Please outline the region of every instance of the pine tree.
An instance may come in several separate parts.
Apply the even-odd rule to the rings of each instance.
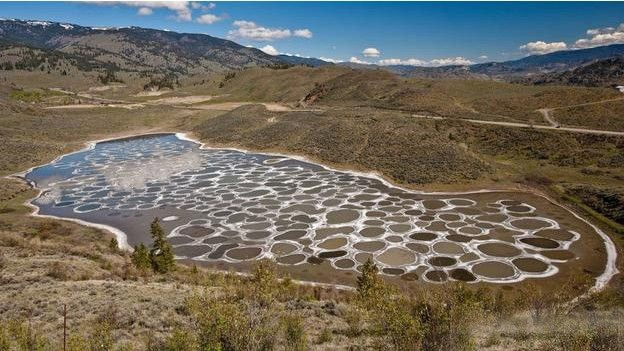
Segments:
[[[160,225],[158,218],[155,218],[151,225],[151,233],[153,240],[153,246],[150,252],[150,260],[154,271],[158,273],[166,273],[173,269],[175,265],[173,251],[170,243],[166,240],[164,231]]]
[[[134,247],[134,251],[131,256],[132,262],[136,268],[142,271],[145,271],[151,268],[150,254],[146,246],[142,243]]]
[[[119,249],[118,241],[114,237],[110,240],[109,244],[109,248],[113,253],[117,253],[118,247]]]

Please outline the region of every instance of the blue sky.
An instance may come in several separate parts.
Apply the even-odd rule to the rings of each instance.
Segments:
[[[582,48],[624,42],[624,3],[613,2],[603,3],[558,2],[540,3],[486,3],[456,2],[449,3],[365,2],[151,2],[140,3],[135,1],[98,3],[76,2],[0,2],[0,17],[60,21],[95,27],[122,26],[137,26],[185,32],[202,33],[233,40],[241,44],[261,48],[270,53],[278,52],[348,61],[388,64],[393,63],[405,63],[417,65],[438,65],[450,63],[501,61],[558,50]]]

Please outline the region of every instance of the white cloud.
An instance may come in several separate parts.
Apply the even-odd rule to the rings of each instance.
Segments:
[[[474,64],[474,62],[466,58],[459,56],[461,57],[454,57],[446,58],[434,59],[429,62],[430,65],[435,66],[459,65],[469,65]]]
[[[290,29],[272,28],[263,27],[256,24],[255,22],[242,20],[233,21],[233,26],[236,28],[228,32],[228,37],[232,39],[239,38],[261,41],[269,41],[287,38],[294,36],[308,38],[312,38],[312,32],[308,29],[298,29],[291,31]]]
[[[312,33],[309,29],[298,29],[293,31],[293,35],[297,37],[308,38],[312,38],[313,34]]]
[[[378,64],[383,66],[392,65],[403,65],[420,66],[424,66],[428,64],[428,62],[426,61],[421,60],[413,58],[411,58],[404,60],[396,58],[391,58],[389,59],[383,59],[378,61]]]
[[[196,20],[198,23],[205,24],[212,24],[217,22],[221,20],[222,18],[213,14],[202,14],[204,15],[200,15]]]
[[[536,41],[534,42],[530,42],[520,46],[519,49],[524,51],[532,55],[536,54],[539,55],[545,54],[557,51],[566,50],[568,45],[564,42],[555,42],[547,43],[543,41]]]
[[[405,60],[396,58],[384,59],[378,61],[378,64],[382,66],[395,65],[425,66],[436,66],[459,65],[467,65],[474,64],[474,62],[466,58],[462,57],[452,57],[450,58],[444,58],[434,59],[429,61],[413,58],[405,59]]]
[[[345,62],[342,60],[336,59],[324,57],[323,58],[322,56],[318,58],[320,59],[327,62],[336,63]]]
[[[259,49],[269,55],[275,56],[280,54],[279,51],[272,46],[271,45],[267,45]]]
[[[587,30],[587,34],[591,38],[585,38],[577,40],[574,45],[574,48],[590,48],[598,46],[602,46],[614,44],[620,44],[624,43],[624,22],[617,27],[618,28],[611,27],[592,29]]]
[[[193,2],[192,1],[191,6],[194,9],[198,9],[203,11],[207,11],[215,8],[216,6],[216,4],[211,2],[212,3],[204,4],[200,2]]]
[[[151,8],[147,7],[142,7],[137,11],[138,15],[145,16],[151,15],[153,12],[153,10]]]
[[[373,63],[365,61],[359,59],[356,57],[350,57],[349,62],[358,64],[362,64],[369,65]]]
[[[378,57],[382,54],[381,53],[377,48],[373,48],[372,47],[368,48],[365,48],[362,52],[362,54],[366,57]]]
[[[183,21],[192,21],[192,14],[189,2],[187,1],[94,1],[96,4],[109,6],[118,5],[122,5],[139,8],[138,13],[140,15],[147,15],[148,9],[151,10],[159,8],[167,9],[176,13],[174,17],[176,20]]]

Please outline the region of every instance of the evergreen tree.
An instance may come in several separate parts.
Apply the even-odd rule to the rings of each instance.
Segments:
[[[110,239],[109,245],[109,249],[114,253],[116,253],[118,249],[119,245],[118,246],[118,241],[114,237]]]
[[[161,226],[157,217],[151,224],[151,233],[153,240],[153,246],[150,252],[150,260],[154,271],[158,273],[166,273],[173,269],[175,265],[173,251],[170,243],[166,240],[164,231]]]
[[[142,271],[145,271],[151,268],[150,254],[146,246],[142,243],[134,247],[134,251],[131,256],[132,262],[136,268]]]

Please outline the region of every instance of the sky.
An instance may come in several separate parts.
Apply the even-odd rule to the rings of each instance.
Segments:
[[[624,42],[624,3],[620,2],[516,2],[510,3],[488,2],[198,2],[181,1],[171,2],[144,1],[94,2],[77,1],[73,2],[0,2],[0,17],[7,18],[58,21],[93,27],[120,27],[135,26],[191,33],[201,33],[232,40],[243,45],[256,47],[270,54],[280,53],[338,61],[383,64],[403,64],[433,66],[511,60],[534,54],[541,54],[561,50],[570,50]]]

